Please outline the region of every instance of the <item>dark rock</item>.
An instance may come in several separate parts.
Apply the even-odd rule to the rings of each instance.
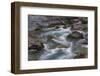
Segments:
[[[84,29],[84,25],[83,27],[81,23],[80,24],[78,23],[73,23],[71,29],[74,30],[83,30]]]
[[[37,51],[42,50],[42,48],[44,48],[43,44],[41,42],[41,46],[39,45],[34,44],[28,48],[29,50],[34,49],[39,50]]]
[[[82,33],[80,33],[76,31],[73,32],[67,36],[68,41],[69,40],[73,40],[71,41],[76,40],[83,39],[84,38]]]
[[[71,30],[72,28],[72,30],[76,30],[87,31],[87,18],[75,18],[77,19],[73,19],[71,20],[72,24]]]

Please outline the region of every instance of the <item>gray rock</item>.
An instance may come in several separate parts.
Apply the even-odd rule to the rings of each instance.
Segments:
[[[67,39],[71,41],[82,39],[84,38],[82,33],[80,33],[76,31],[73,32],[67,36]]]
[[[88,41],[85,39],[81,39],[77,42],[80,44],[88,44]]]

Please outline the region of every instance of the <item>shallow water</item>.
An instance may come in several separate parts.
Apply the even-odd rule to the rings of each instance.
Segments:
[[[43,44],[44,48],[40,51],[39,52],[29,51],[29,60],[46,60],[61,59],[69,59],[82,58],[86,58],[87,56],[87,49],[88,51],[87,46],[87,44],[80,44],[79,41],[81,39],[75,39],[77,40],[70,39],[72,40],[67,39],[67,36],[72,33],[71,29],[69,28],[71,27],[69,27],[65,29],[61,27],[59,28],[54,30],[53,28],[53,30],[51,29],[46,30],[46,33],[44,28],[44,31],[40,33],[39,37],[43,38],[41,39],[44,43]],[[48,40],[48,36],[51,36],[52,38]]]

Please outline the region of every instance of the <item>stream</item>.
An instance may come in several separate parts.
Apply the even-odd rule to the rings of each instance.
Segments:
[[[78,42],[83,39],[76,40],[78,39],[74,40],[72,39],[70,40],[66,38],[72,33],[72,32],[69,26],[67,29],[65,29],[61,27],[59,29],[53,30],[51,28],[51,32],[49,28],[49,32],[42,32],[40,35],[40,36],[42,39],[43,42],[44,40],[44,45],[43,43],[44,48],[41,50],[43,51],[36,54],[40,56],[36,56],[38,57],[38,60],[45,60],[60,59],[74,59],[79,53],[84,52],[82,53],[86,52],[87,48],[87,44],[82,44]],[[49,37],[52,36],[52,38],[48,40],[48,36]],[[32,55],[34,55],[33,53]]]

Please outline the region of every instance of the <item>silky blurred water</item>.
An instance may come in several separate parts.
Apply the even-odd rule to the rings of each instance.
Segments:
[[[75,40],[71,39],[73,40],[69,40],[68,41],[67,36],[73,32],[71,31],[70,27],[63,29],[65,28],[60,27],[60,28],[53,30],[55,29],[49,29],[48,30],[52,30],[48,32],[41,32],[39,36],[41,37],[43,42],[44,42],[43,44],[44,48],[41,50],[42,52],[35,53],[31,52],[30,53],[29,59],[32,60],[32,59],[35,60],[46,60],[61,59],[69,59],[82,58],[86,58],[87,56],[87,46],[89,45],[85,44],[85,45],[79,43],[79,40]],[[52,36],[52,38],[48,40],[48,37],[46,36]],[[43,29],[45,30],[48,31],[46,30],[48,29]]]

